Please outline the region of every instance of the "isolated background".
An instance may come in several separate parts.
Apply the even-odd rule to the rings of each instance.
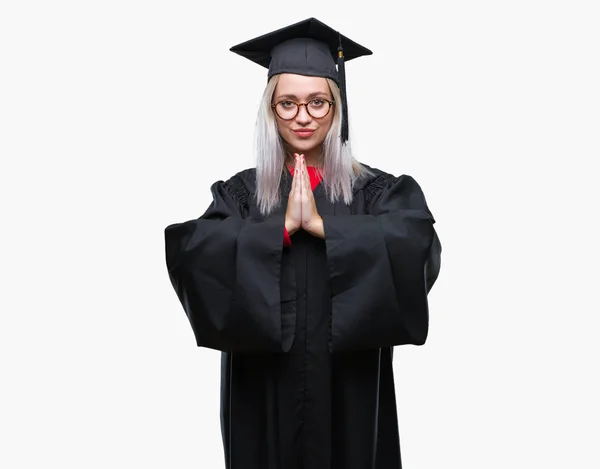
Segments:
[[[596,2],[511,0],[496,1],[304,2],[90,1],[12,1],[0,5],[0,184],[2,212],[0,322],[0,466],[4,468],[223,468],[218,402],[220,353],[196,347],[190,326],[168,280],[164,259],[163,229],[169,224],[199,217],[210,203],[209,184],[253,165],[252,140],[257,107],[267,71],[228,51],[230,46],[313,15],[373,50],[375,55],[347,63],[351,129],[357,158],[394,174],[411,174],[424,189],[444,249],[441,275],[430,296],[431,330],[426,346],[396,348],[395,366],[403,465],[408,469],[600,468],[598,356],[598,190],[593,165],[600,155],[599,18]]]

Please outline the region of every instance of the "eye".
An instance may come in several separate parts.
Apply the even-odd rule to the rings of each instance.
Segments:
[[[320,98],[316,98],[311,101],[311,105],[315,107],[320,107],[324,105],[326,101]]]
[[[282,107],[286,108],[290,108],[294,106],[295,104],[294,102],[287,100],[289,101],[282,101],[279,103]]]

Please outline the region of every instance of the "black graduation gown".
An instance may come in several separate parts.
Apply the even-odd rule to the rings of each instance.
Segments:
[[[285,210],[292,177],[286,171],[281,180],[282,205],[268,217],[261,216],[255,201],[255,169],[246,170],[212,186],[213,203],[200,218],[170,225],[165,229],[166,259],[169,276],[194,331],[197,345],[222,351],[221,424],[227,469],[400,469],[401,463],[391,351],[396,344],[424,344],[428,329],[427,295],[439,274],[441,245],[433,227],[434,221],[418,183],[408,175],[397,177],[367,166],[375,175],[356,181],[352,205],[328,202],[322,182],[313,190],[317,208],[324,222],[325,241],[299,230],[292,237],[292,247],[283,247]]]

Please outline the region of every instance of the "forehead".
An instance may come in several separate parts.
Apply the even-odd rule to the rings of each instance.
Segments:
[[[330,94],[329,86],[327,80],[322,77],[307,76],[294,74],[285,73],[280,75],[278,83],[275,89],[275,96],[288,95],[295,96],[299,98],[303,98],[315,93],[324,93],[328,95]]]

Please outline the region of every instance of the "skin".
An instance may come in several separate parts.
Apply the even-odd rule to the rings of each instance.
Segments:
[[[301,228],[314,236],[325,239],[323,221],[318,212],[313,194],[307,169],[306,161],[302,154],[295,154],[295,169],[286,212],[285,226],[290,236]]]
[[[287,205],[285,225],[290,236],[301,228],[314,236],[324,239],[323,221],[317,210],[306,166],[315,166],[321,153],[321,147],[333,120],[333,109],[322,119],[314,119],[308,113],[305,106],[301,106],[297,116],[291,120],[284,120],[276,117],[280,135],[294,154],[295,162],[295,170]],[[280,78],[274,93],[274,103],[287,99],[300,103],[304,103],[319,97],[330,100],[332,99],[327,80],[321,77],[313,77],[291,74],[282,74]],[[308,137],[300,137],[293,131],[298,129],[310,129],[314,132]]]

